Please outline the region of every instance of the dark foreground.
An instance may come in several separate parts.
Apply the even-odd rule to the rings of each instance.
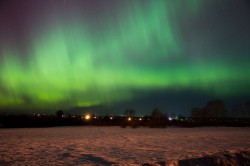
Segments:
[[[182,166],[225,166],[230,166],[228,165],[237,166],[249,166],[250,164],[250,149],[247,150],[229,151],[218,153],[201,157],[195,158],[184,159],[167,162],[163,163],[163,165]]]
[[[136,129],[132,128],[108,127],[102,127],[83,126],[79,127],[62,127],[38,128],[0,129],[0,165],[44,165],[46,162],[46,165],[167,165],[171,164],[180,165],[193,165],[197,164],[204,165],[226,165],[226,163],[233,163],[230,165],[249,165],[250,137],[250,128],[246,127],[242,128],[222,127],[178,128],[174,127],[156,129],[150,128],[144,128]]]

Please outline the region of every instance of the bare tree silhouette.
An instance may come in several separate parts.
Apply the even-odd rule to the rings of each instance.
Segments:
[[[156,109],[155,107],[151,113],[151,118],[149,122],[149,126],[152,127],[166,127],[168,120],[166,116],[162,113],[158,107],[156,107]]]
[[[226,111],[224,107],[224,103],[223,100],[214,100],[207,102],[206,106],[202,108],[198,108],[196,107],[191,110],[191,113],[194,118],[220,118],[225,117],[226,113]]]
[[[246,117],[249,118],[250,118],[250,101],[246,101],[248,102],[245,102],[244,106],[246,110]]]
[[[134,116],[135,118],[136,112],[134,109],[130,108],[126,109],[124,111],[124,116],[133,118]]]
[[[213,101],[209,101],[203,109],[204,112],[206,117],[213,118],[220,118],[225,117],[225,111],[224,104],[223,100],[211,100]]]

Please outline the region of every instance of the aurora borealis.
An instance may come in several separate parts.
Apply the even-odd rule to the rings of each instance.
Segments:
[[[6,0],[0,2],[0,108],[4,110],[9,109],[20,109],[21,111],[40,110],[54,111],[58,109],[68,109],[76,107],[85,108],[97,107],[101,106],[109,109],[115,114],[125,107],[134,107],[140,112],[146,112],[154,106],[158,106],[163,109],[169,109],[173,112],[184,112],[190,110],[179,110],[174,105],[185,105],[186,101],[181,101],[187,99],[193,105],[208,98],[237,99],[247,100],[250,93],[250,3],[246,0],[211,0],[207,1],[199,0],[104,0],[45,0],[41,1],[35,0]],[[201,101],[197,101],[199,97]]]

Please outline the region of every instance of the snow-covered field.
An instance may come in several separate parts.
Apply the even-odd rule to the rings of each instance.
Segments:
[[[250,128],[226,128],[222,127],[216,128],[167,128],[163,129],[141,128],[131,129],[133,128],[107,127],[88,127],[65,127],[43,128],[7,129],[0,129],[0,165],[140,165],[144,163],[157,164],[157,163],[164,164],[171,160],[193,158],[219,153],[232,152],[240,150],[249,150],[250,146]]]

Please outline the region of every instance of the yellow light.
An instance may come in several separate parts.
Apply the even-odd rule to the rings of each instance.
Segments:
[[[111,121],[113,118],[114,117],[110,117]]]
[[[130,116],[128,119],[128,121],[131,121],[132,120]]]
[[[139,121],[143,120],[141,119],[143,118],[139,118]]]
[[[85,119],[88,120],[92,117],[88,114],[86,116],[85,114]]]

